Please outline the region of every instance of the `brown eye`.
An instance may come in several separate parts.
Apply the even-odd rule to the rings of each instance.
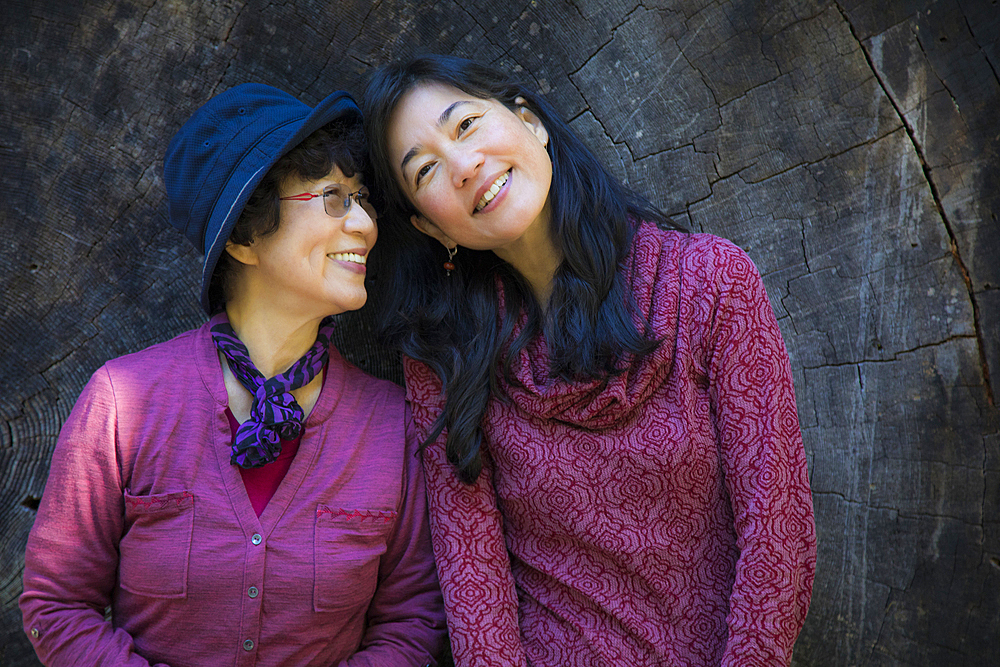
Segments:
[[[418,186],[423,177],[427,175],[431,168],[432,164],[427,164],[420,168],[416,175],[416,182]]]

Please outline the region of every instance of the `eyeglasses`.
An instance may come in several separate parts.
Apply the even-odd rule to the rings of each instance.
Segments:
[[[310,201],[315,198],[322,197],[324,202],[324,210],[330,217],[339,218],[344,216],[349,212],[353,200],[357,202],[372,220],[376,220],[379,215],[370,202],[368,191],[360,190],[352,193],[346,185],[337,183],[327,187],[319,194],[305,193],[284,197],[279,197],[279,200]]]

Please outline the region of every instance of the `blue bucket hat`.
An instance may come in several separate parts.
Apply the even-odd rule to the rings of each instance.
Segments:
[[[215,96],[195,112],[173,138],[165,154],[164,177],[169,203],[169,219],[171,224],[185,235],[204,256],[201,287],[201,304],[206,313],[211,314],[208,293],[212,275],[230,234],[248,199],[269,169],[285,154],[316,130],[334,120],[351,117],[360,123],[361,113],[354,99],[344,91],[335,92],[311,108],[281,90],[262,84],[242,84]]]

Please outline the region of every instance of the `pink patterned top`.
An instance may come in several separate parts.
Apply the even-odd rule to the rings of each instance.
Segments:
[[[666,232],[645,223],[636,234],[626,267],[637,304],[647,314],[661,345],[644,361],[602,388],[599,383],[568,383],[549,377],[545,340],[535,339],[515,364],[518,385],[502,385],[508,400],[491,399],[484,421],[486,446],[484,472],[473,487],[458,482],[445,458],[443,435],[424,454],[434,550],[444,595],[456,665],[562,667],[608,665],[787,665],[809,605],[815,565],[815,532],[810,491],[787,353],[756,268],[740,249],[717,237]],[[404,368],[417,429],[425,434],[441,410],[441,382],[427,366],[407,358]]]

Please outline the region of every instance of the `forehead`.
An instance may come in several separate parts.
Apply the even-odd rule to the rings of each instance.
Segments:
[[[468,94],[454,87],[438,82],[420,83],[405,94],[396,107],[390,119],[388,138],[391,151],[407,151],[427,133],[442,131],[443,114],[450,110],[457,112],[466,104],[480,106],[498,104],[495,100],[479,98]]]
[[[292,190],[296,190],[293,194],[304,191],[313,191],[334,183],[341,183],[348,184],[354,189],[364,184],[364,179],[362,173],[356,173],[350,177],[345,176],[339,166],[334,165],[329,173],[315,180],[306,179],[297,174],[293,173],[286,177],[279,188],[283,196],[288,194]]]
[[[395,119],[407,116],[420,115],[434,116],[435,121],[437,116],[435,112],[456,102],[472,102],[483,103],[488,101],[482,98],[476,97],[450,85],[438,82],[425,82],[416,85],[403,95],[393,115]]]

